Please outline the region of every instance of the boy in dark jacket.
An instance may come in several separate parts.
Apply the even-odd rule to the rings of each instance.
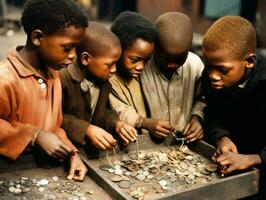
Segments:
[[[226,16],[215,22],[206,33],[203,40],[203,56],[207,67],[203,73],[203,82],[206,99],[206,107],[205,112],[207,133],[214,145],[217,145],[217,150],[213,157],[221,166],[221,172],[227,174],[237,170],[243,170],[253,166],[260,166],[264,172],[266,160],[265,119],[266,111],[266,63],[255,54],[256,42],[256,33],[251,23],[243,18],[236,16]]]
[[[119,119],[118,115],[113,111],[107,109],[109,92],[111,92],[111,84],[107,81],[116,71],[116,64],[121,54],[121,49],[120,42],[116,35],[99,23],[91,22],[84,38],[77,48],[78,59],[67,68],[60,71],[60,77],[62,82],[63,94],[63,111],[64,113],[63,126],[71,140],[83,145],[88,138],[98,149],[103,150],[111,149],[117,145],[115,138],[110,133],[116,132],[119,136],[123,135],[131,141],[135,140],[137,136],[136,130]]]

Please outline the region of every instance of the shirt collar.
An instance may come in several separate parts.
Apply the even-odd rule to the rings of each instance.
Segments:
[[[155,62],[155,58],[153,54],[151,60],[150,58],[150,63],[154,68],[156,74],[158,75],[162,74],[160,70],[159,65]],[[178,75],[181,73],[182,69],[180,68],[182,68],[184,64],[183,65],[176,69],[176,71],[174,73]]]
[[[78,82],[82,82],[85,78],[85,77],[82,71],[79,67],[77,61],[75,61],[67,67],[67,69],[72,79]]]
[[[8,52],[7,57],[7,58],[15,69],[20,77],[24,77],[25,78],[30,76],[34,76],[39,77],[45,80],[46,78],[42,76],[39,72],[26,61],[22,58],[18,52],[20,50],[25,46],[16,46],[18,47],[14,47]],[[49,75],[53,76],[53,70],[49,68],[48,71],[48,75],[51,76]]]
[[[16,69],[17,73],[22,77],[26,77],[34,75],[38,72],[28,63],[19,55],[18,50],[22,49],[24,47],[22,46],[16,46],[18,47],[13,47],[8,53],[7,58],[15,69]]]

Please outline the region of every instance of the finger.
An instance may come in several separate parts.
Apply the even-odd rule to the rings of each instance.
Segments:
[[[233,154],[234,153],[238,153],[237,147],[235,145],[232,149]]]
[[[199,134],[198,132],[191,132],[189,135],[185,136],[185,140],[188,142],[191,141],[196,140]]]
[[[186,136],[187,136],[195,132],[199,132],[201,129],[202,128],[192,123],[191,124],[187,131],[185,131],[187,132],[183,134]]]
[[[165,138],[169,135],[167,134],[163,133],[159,131],[155,131],[155,135],[159,138]]]
[[[135,136],[129,131],[124,127],[121,127],[120,129],[121,135],[122,133],[124,137],[125,137],[130,141],[134,141],[135,140]]]
[[[230,165],[225,171],[227,172],[225,173],[230,173],[236,170],[235,166],[234,165]]]
[[[191,142],[196,141],[194,140],[200,139],[200,138],[203,134],[202,128],[201,130],[200,128],[198,129],[194,132],[186,137],[185,139],[186,139],[188,143]]]
[[[60,146],[69,156],[75,155],[73,154],[75,153],[73,149],[68,146],[68,145],[63,142],[62,143]]]
[[[125,135],[120,134],[120,136],[125,143],[126,144],[130,143],[129,142],[129,140],[125,137],[123,136]]]
[[[188,130],[189,130],[191,123],[188,123],[185,127],[183,133],[185,135],[186,135]]]
[[[173,128],[170,124],[169,121],[161,121],[161,125],[160,126],[168,131],[168,132],[173,130]]]
[[[85,176],[87,172],[87,169],[80,169],[76,170],[76,172],[73,178],[74,180],[79,181],[83,181]]]
[[[54,153],[58,159],[61,159],[66,160],[68,157],[68,155],[61,152],[61,151],[58,150],[54,152]]]
[[[116,146],[116,141],[111,134],[107,133],[109,134],[104,134],[103,137],[103,141],[105,141],[109,144],[107,145]]]
[[[94,140],[93,143],[98,149],[102,150],[106,150],[106,147],[99,141],[101,140]]]
[[[112,149],[112,145],[105,139],[104,139],[100,141],[99,142],[103,145],[105,145],[103,146],[107,149]]]
[[[214,162],[217,162],[217,159],[219,155],[219,153],[217,151],[213,154],[212,159]]]
[[[230,160],[226,159],[226,160],[219,161],[220,165],[225,166],[231,165],[232,164]]]
[[[165,135],[166,138],[168,135],[169,135],[171,131],[170,130],[163,127],[164,126],[159,126],[155,132],[158,132],[164,135]]]
[[[136,129],[134,128],[130,128],[130,130],[135,137],[136,140],[138,136],[138,133]]]
[[[204,132],[202,131],[199,137],[199,140],[202,140],[204,137]]]
[[[75,174],[75,168],[73,164],[71,164],[70,167],[69,173],[67,177],[67,179],[71,180],[71,178],[72,180]]]

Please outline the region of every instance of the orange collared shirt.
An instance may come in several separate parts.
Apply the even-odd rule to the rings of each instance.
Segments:
[[[18,47],[11,50],[6,57],[0,64],[0,154],[8,157],[12,159],[16,159],[30,143],[34,136],[34,134],[38,128],[57,134],[60,138],[74,150],[77,151],[77,150],[67,137],[63,129],[60,128],[62,121],[62,111],[61,104],[62,96],[61,85],[58,72],[51,69],[49,69],[49,78],[45,78],[39,74],[36,70],[21,58],[16,49],[23,47]]]

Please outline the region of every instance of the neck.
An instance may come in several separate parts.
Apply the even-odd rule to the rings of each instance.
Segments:
[[[250,76],[253,72],[254,71],[253,68],[248,68],[250,69],[246,69],[245,72],[244,76],[242,78],[239,82],[238,85],[242,84],[243,83],[247,80],[248,80]]]
[[[117,68],[117,72],[121,78],[122,77],[125,81],[128,81],[132,79],[132,78],[131,74],[126,71],[122,66],[118,66]]]
[[[28,63],[38,72],[42,75],[42,76],[47,77],[48,71],[48,69],[46,65],[44,63],[46,62],[42,61],[42,60],[38,54],[35,46],[28,44],[28,41],[26,45],[18,52],[21,57]]]

